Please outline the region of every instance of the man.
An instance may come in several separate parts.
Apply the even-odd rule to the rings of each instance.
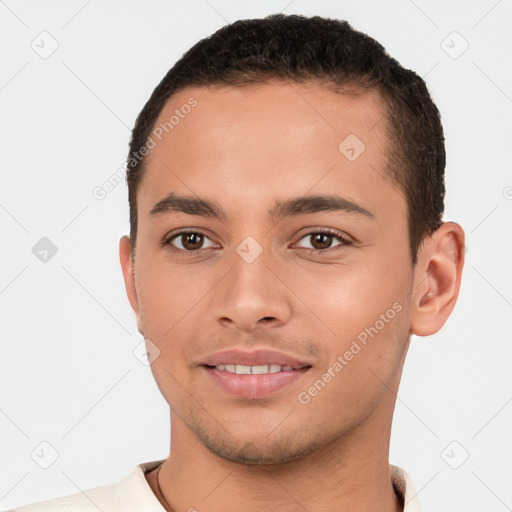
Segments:
[[[414,487],[407,473],[388,461],[391,423],[403,365],[412,335],[427,336],[439,331],[456,303],[464,259],[464,232],[458,224],[443,221],[445,151],[441,120],[422,79],[393,60],[376,41],[337,20],[276,15],[263,19],[237,21],[198,43],[172,68],[153,93],[136,122],[131,139],[128,172],[131,233],[120,240],[120,257],[127,294],[146,343],[154,377],[171,410],[171,446],[168,458],[139,465],[122,482],[18,509],[22,512],[63,510],[142,511],[350,511],[420,511]]]

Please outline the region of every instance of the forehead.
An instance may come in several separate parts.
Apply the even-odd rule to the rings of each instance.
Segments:
[[[344,195],[353,197],[362,194],[361,187],[366,188],[367,196],[373,185],[376,192],[383,180],[387,181],[386,169],[389,144],[387,135],[385,108],[380,94],[375,90],[362,92],[338,93],[318,82],[296,83],[275,81],[263,84],[240,87],[188,87],[171,97],[159,116],[151,135],[154,145],[146,157],[145,174],[141,188],[145,190],[139,204],[149,211],[152,204],[165,194],[174,191],[202,197],[221,192],[224,198],[239,201],[260,201],[263,195],[272,202],[276,195],[303,195],[313,188],[319,193],[341,188]]]

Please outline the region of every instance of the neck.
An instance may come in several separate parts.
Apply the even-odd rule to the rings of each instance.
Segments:
[[[382,512],[397,512],[402,510],[392,485],[388,457],[388,441],[380,439],[373,442],[361,431],[328,446],[303,459],[282,465],[244,465],[224,460],[206,450],[190,432],[181,436],[182,441],[176,443],[176,436],[183,426],[175,426],[181,421],[173,416],[174,427],[172,431],[174,441],[170,455],[160,468],[159,482],[160,492],[155,492],[166,510],[207,510],[211,512],[220,512],[266,510],[295,511],[300,509],[329,511],[378,510]]]

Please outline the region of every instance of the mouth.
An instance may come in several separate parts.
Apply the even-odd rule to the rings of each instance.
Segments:
[[[206,358],[200,365],[214,384],[214,389],[233,397],[255,399],[267,397],[285,389],[300,380],[311,368],[311,364],[277,351],[271,350],[256,350],[249,352],[242,350],[231,350],[218,353]]]
[[[308,365],[296,368],[287,365],[283,366],[278,364],[257,365],[251,366],[239,364],[220,364],[213,366],[208,366],[209,368],[234,374],[241,375],[256,375],[273,374],[281,372],[299,371],[311,367]]]

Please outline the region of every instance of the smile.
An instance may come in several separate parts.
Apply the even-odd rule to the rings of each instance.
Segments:
[[[276,364],[262,365],[257,365],[251,366],[239,364],[219,364],[212,367],[220,371],[225,371],[229,373],[241,375],[253,375],[272,374],[285,371],[284,372],[296,370],[300,370],[302,368],[294,368],[291,366],[284,366]]]
[[[299,356],[264,347],[248,349],[244,347],[237,347],[227,350],[220,351],[205,356],[200,360],[198,365],[202,370],[209,381],[208,388],[217,396],[227,395],[233,397],[253,400],[267,397],[286,390],[291,391],[312,367],[311,362]]]

